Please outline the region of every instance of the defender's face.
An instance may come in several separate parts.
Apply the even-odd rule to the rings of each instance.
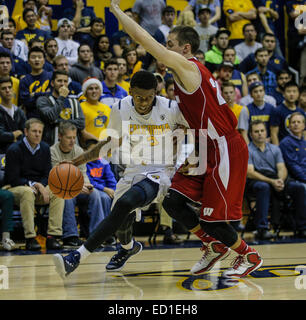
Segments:
[[[142,89],[135,87],[134,88],[130,88],[130,94],[133,98],[135,110],[141,115],[143,115],[147,114],[152,110],[153,106],[153,102],[155,98],[156,94],[156,90],[154,89]]]
[[[183,55],[183,46],[181,46],[179,45],[179,41],[177,39],[177,35],[174,33],[170,33],[168,36],[166,45],[167,49],[178,53],[182,55]]]

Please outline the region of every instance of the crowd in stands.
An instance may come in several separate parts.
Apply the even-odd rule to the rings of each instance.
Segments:
[[[64,159],[72,159],[98,142],[108,124],[112,106],[116,102],[129,95],[129,81],[138,70],[145,69],[155,74],[158,82],[157,94],[175,100],[173,74],[166,66],[157,61],[122,30],[109,34],[105,33],[105,22],[92,7],[86,7],[84,0],[73,0],[73,6],[64,10],[61,17],[55,17],[48,0],[23,0],[22,14],[9,17],[7,27],[0,30],[0,154],[5,157],[5,167],[2,160],[0,200],[2,227],[2,244],[5,250],[15,249],[15,242],[9,237],[13,229],[12,214],[14,204],[20,208],[27,250],[39,250],[34,223],[35,205],[49,204],[49,219],[46,245],[48,250],[62,248],[61,240],[65,246],[81,246],[75,213],[75,209],[79,202],[86,201],[89,220],[89,234],[108,215],[120,173],[117,167],[103,159],[96,160],[80,167],[85,183],[81,194],[72,200],[65,200],[54,197],[48,186],[48,174],[51,168]],[[256,198],[255,226],[257,239],[268,240],[273,237],[272,230],[280,227],[280,205],[288,195],[292,202],[296,234],[306,239],[306,148],[305,135],[306,87],[306,28],[296,28],[295,22],[300,13],[295,6],[306,4],[304,0],[289,0],[285,2],[274,0],[189,0],[185,9],[179,12],[164,0],[135,0],[133,7],[124,11],[151,34],[160,44],[167,45],[167,36],[173,25],[185,25],[193,27],[199,34],[200,46],[195,56],[215,77],[220,87],[220,92],[238,120],[237,128],[249,146],[249,165],[245,191]],[[165,243],[179,243],[180,239],[172,233],[172,220],[165,228]],[[279,26],[284,8],[288,19],[288,30],[281,31]]]

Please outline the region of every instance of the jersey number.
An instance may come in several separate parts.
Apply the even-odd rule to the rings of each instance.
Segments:
[[[213,88],[216,88],[217,92],[217,98],[220,106],[221,105],[222,105],[226,103],[226,102],[222,96],[220,88],[218,82],[211,78],[209,79],[211,80],[209,80]]]

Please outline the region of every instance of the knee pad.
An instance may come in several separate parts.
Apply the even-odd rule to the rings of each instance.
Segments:
[[[227,246],[230,247],[235,244],[235,243],[238,239],[238,235],[234,228],[229,224],[225,222],[207,222],[201,221],[200,224],[203,230],[212,237],[220,241]]]

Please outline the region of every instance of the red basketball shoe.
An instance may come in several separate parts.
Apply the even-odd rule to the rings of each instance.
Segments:
[[[201,250],[205,252],[199,262],[196,263],[192,268],[190,272],[195,275],[197,275],[205,272],[210,270],[214,265],[217,261],[222,260],[227,257],[230,253],[230,248],[226,247],[225,245],[218,241],[213,241],[204,246]]]
[[[238,255],[233,262],[233,267],[223,272],[222,277],[232,277],[239,278],[244,277],[258,269],[262,265],[263,261],[263,260],[255,250],[253,251],[248,253],[244,255]]]

